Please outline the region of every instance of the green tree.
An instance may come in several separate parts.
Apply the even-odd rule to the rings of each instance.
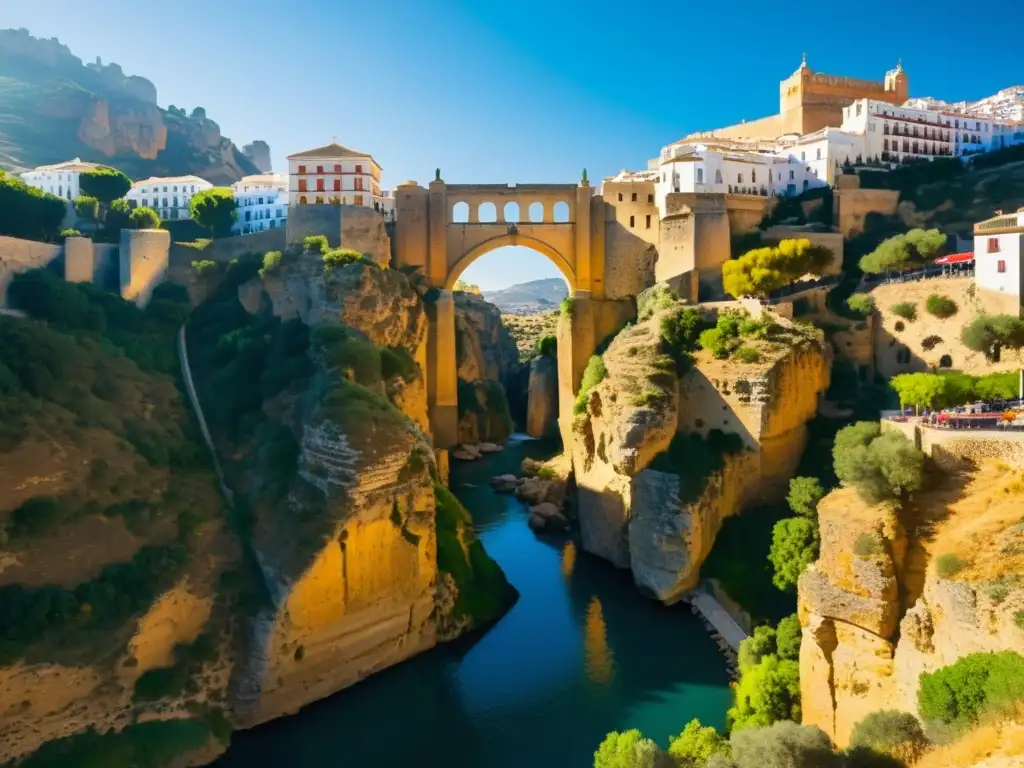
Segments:
[[[141,206],[132,210],[129,216],[129,221],[135,229],[159,229],[162,221],[156,211],[149,207],[145,206]]]
[[[971,350],[984,353],[989,360],[998,360],[1001,352],[1002,348],[1019,349],[1024,346],[1024,320],[1008,315],[979,315],[962,329],[961,340]]]
[[[815,519],[817,515],[817,508],[820,501],[825,496],[825,492],[819,480],[814,477],[796,477],[791,479],[787,499],[790,509],[797,515],[811,519]]]
[[[945,246],[946,236],[936,229],[928,230],[914,229],[904,234],[896,235],[885,240],[873,251],[861,258],[859,265],[862,271],[870,273],[878,273],[901,270],[921,265],[939,254]]]
[[[831,263],[833,255],[829,249],[811,244],[808,239],[783,239],[778,245],[752,249],[737,259],[725,262],[722,267],[723,285],[726,292],[737,298],[750,295],[765,297],[768,293],[786,286],[807,274],[818,275]]]
[[[944,377],[928,373],[910,373],[896,375],[889,381],[890,386],[899,396],[901,407],[912,406],[918,409],[923,408],[935,408],[944,399],[946,392]]]
[[[82,194],[96,198],[104,207],[109,207],[115,200],[123,198],[131,188],[132,183],[130,178],[120,171],[104,166],[83,172],[79,176],[79,186]]]
[[[772,626],[763,625],[754,628],[753,632],[740,642],[737,659],[740,672],[744,673],[756,666],[766,657],[772,655],[777,655],[777,644],[776,631]]]
[[[79,219],[90,221],[96,221],[99,217],[99,202],[96,198],[85,195],[81,195],[74,200],[75,212]]]
[[[851,312],[861,317],[865,318],[871,315],[875,308],[875,302],[873,297],[868,294],[862,293],[856,293],[848,297],[846,303]]]
[[[850,745],[854,747],[864,747],[890,756],[906,764],[913,764],[924,752],[928,746],[928,741],[917,718],[912,714],[895,710],[880,710],[871,713],[855,725],[850,736]]]
[[[800,725],[792,722],[778,722],[762,728],[749,728],[733,732],[730,741],[732,759],[737,768],[841,768],[843,759],[834,753],[829,737],[817,727]]]
[[[769,557],[773,570],[772,582],[778,588],[785,591],[795,590],[799,577],[806,568],[817,559],[819,544],[817,526],[814,521],[803,517],[794,517],[781,520],[774,525],[772,544]]]
[[[735,704],[727,711],[727,720],[733,730],[754,726],[767,726],[779,720],[790,719],[799,722],[800,710],[799,663],[791,660],[781,660],[774,654],[765,657],[756,665],[743,673],[735,689]]]
[[[193,195],[190,201],[190,210],[191,216],[198,224],[211,232],[214,237],[228,237],[231,233],[231,229],[237,217],[236,204],[232,191],[228,188],[220,187],[214,187]]]
[[[667,756],[657,746],[653,741],[644,737],[639,730],[633,729],[621,733],[616,731],[610,732],[594,754],[594,768],[669,768],[672,764]]]
[[[113,232],[118,232],[122,229],[126,229],[133,228],[130,218],[131,213],[131,209],[126,199],[117,199],[111,203],[104,220],[104,229]]]
[[[1012,706],[1017,702],[1024,701],[1024,657],[1012,650],[993,653],[974,653],[960,658],[955,663],[931,673],[921,673],[918,694],[918,706],[924,720],[934,719],[963,728],[969,726],[986,712]]]
[[[537,354],[541,356],[557,357],[557,337],[553,334],[546,334],[539,338],[536,345]]]
[[[52,241],[57,239],[61,230],[61,223],[66,213],[66,201],[56,196],[44,193],[39,189],[26,185],[24,181],[0,170],[0,209],[3,213],[0,217],[0,234],[24,239]]]
[[[670,738],[668,754],[677,761],[679,768],[701,768],[713,755],[728,755],[730,750],[728,740],[720,734],[712,727],[703,727],[699,719],[693,718],[678,736]]]
[[[478,285],[474,284],[470,284],[460,279],[455,282],[452,290],[456,292],[462,292],[480,296],[482,296],[482,291]]]
[[[788,660],[798,661],[802,635],[802,631],[797,614],[792,614],[781,619],[776,629],[776,640],[779,659]]]
[[[880,425],[875,422],[859,422],[839,430],[836,436],[833,451],[834,468],[839,479],[845,484],[855,487],[862,498],[869,503],[877,503],[884,500],[897,498],[904,493],[919,489],[923,481],[923,455],[904,435],[897,433],[880,434]]]

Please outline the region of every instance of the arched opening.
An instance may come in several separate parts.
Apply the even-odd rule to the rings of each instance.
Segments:
[[[493,223],[497,221],[497,212],[495,204],[491,202],[483,202],[478,207],[478,221],[482,223]]]
[[[563,354],[571,355],[571,341],[561,350],[556,339],[561,304],[574,288],[575,278],[568,260],[546,243],[521,235],[500,235],[470,250],[452,268],[445,287],[453,290],[455,317],[455,359],[457,382],[459,443],[472,439],[482,442],[503,442],[509,435],[502,427],[502,410],[511,416],[517,432],[527,432],[534,437],[558,437],[559,390],[558,377],[564,368],[557,361]],[[492,312],[483,302],[496,306],[511,338],[503,344],[517,347],[485,364],[476,359],[480,352],[465,334],[472,333],[470,317]],[[535,370],[534,389],[530,390],[531,370]],[[513,212],[506,207],[506,216],[513,219]]]
[[[469,221],[469,204],[465,202],[456,202],[452,208],[452,216],[451,221],[454,223],[465,223]]]
[[[528,206],[529,221],[532,223],[542,223],[544,220],[544,205],[540,202],[533,202]]]
[[[519,203],[514,201],[510,201],[505,203],[503,211],[504,221],[511,223],[516,223],[520,222],[520,210]]]
[[[952,368],[952,359],[949,354],[945,354],[940,357],[939,366],[941,368]]]
[[[553,213],[554,222],[559,223],[568,223],[570,220],[570,211],[568,203],[564,201],[560,201],[554,204]]]

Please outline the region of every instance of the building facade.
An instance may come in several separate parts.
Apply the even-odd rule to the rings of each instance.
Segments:
[[[132,187],[125,197],[132,208],[143,206],[153,208],[163,220],[189,219],[191,215],[190,210],[190,202],[193,195],[214,187],[211,183],[199,177],[190,175],[179,177],[153,177],[133,183]]]
[[[70,161],[49,165],[41,166],[21,174],[22,180],[29,186],[37,188],[44,192],[72,201],[80,195],[79,178],[82,172],[93,170],[102,166],[94,163],[83,162],[78,157]]]
[[[999,310],[1020,312],[1020,299],[1024,292],[1021,280],[1024,273],[1020,260],[1024,251],[1024,207],[1014,213],[997,215],[974,226],[974,249],[975,281],[978,288],[1000,295]],[[995,312],[993,304],[986,302]]]
[[[377,210],[393,210],[393,198],[384,195],[381,188],[381,168],[371,155],[345,147],[335,142],[323,147],[296,153],[288,157],[289,166],[288,197],[290,205],[324,204],[353,205],[371,207]]]
[[[259,174],[245,177],[231,185],[237,207],[238,218],[232,229],[233,234],[246,234],[284,227],[286,223],[289,199],[288,192],[288,178],[281,174]]]

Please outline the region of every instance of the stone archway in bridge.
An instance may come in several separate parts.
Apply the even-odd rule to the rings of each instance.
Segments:
[[[594,304],[604,297],[603,200],[594,196],[588,184],[482,185],[448,185],[438,178],[426,188],[408,181],[396,190],[396,223],[394,237],[394,262],[397,267],[417,267],[436,291],[436,298],[428,304],[429,329],[424,363],[432,432],[436,448],[450,448],[457,440],[458,413],[454,305],[451,290],[459,276],[477,258],[504,245],[526,246],[548,257],[565,276],[575,303],[572,319],[560,322],[558,352],[560,415],[563,432],[571,419],[572,401],[587,361],[596,346]],[[465,213],[462,221],[454,214],[457,206]]]

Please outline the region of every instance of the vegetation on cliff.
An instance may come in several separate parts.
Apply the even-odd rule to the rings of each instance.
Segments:
[[[903,434],[891,432],[882,433],[878,422],[858,422],[839,431],[836,437],[833,451],[835,471],[840,481],[854,487],[865,501],[872,503],[899,499],[904,495],[920,488],[923,481],[923,455]]]
[[[66,213],[66,204],[63,199],[29,186],[19,178],[0,170],[0,209],[5,213],[0,219],[0,235],[15,237],[32,240],[51,241],[56,240],[60,229],[60,225]]]
[[[947,239],[946,235],[937,230],[910,229],[906,234],[895,235],[885,240],[871,252],[860,259],[859,266],[862,271],[868,273],[879,273],[903,270],[921,266],[941,254]]]
[[[1019,377],[1017,372],[994,373],[977,376],[952,371],[940,373],[913,373],[896,375],[888,383],[898,396],[902,407],[911,406],[917,408],[942,409],[978,401],[1007,400],[1015,399],[1018,393]]]
[[[737,259],[726,261],[722,267],[722,282],[725,291],[734,297],[753,296],[765,297],[772,292],[788,285],[807,274],[820,275],[831,262],[833,255],[826,247],[812,245],[808,239],[784,239],[776,245],[753,249]]]

